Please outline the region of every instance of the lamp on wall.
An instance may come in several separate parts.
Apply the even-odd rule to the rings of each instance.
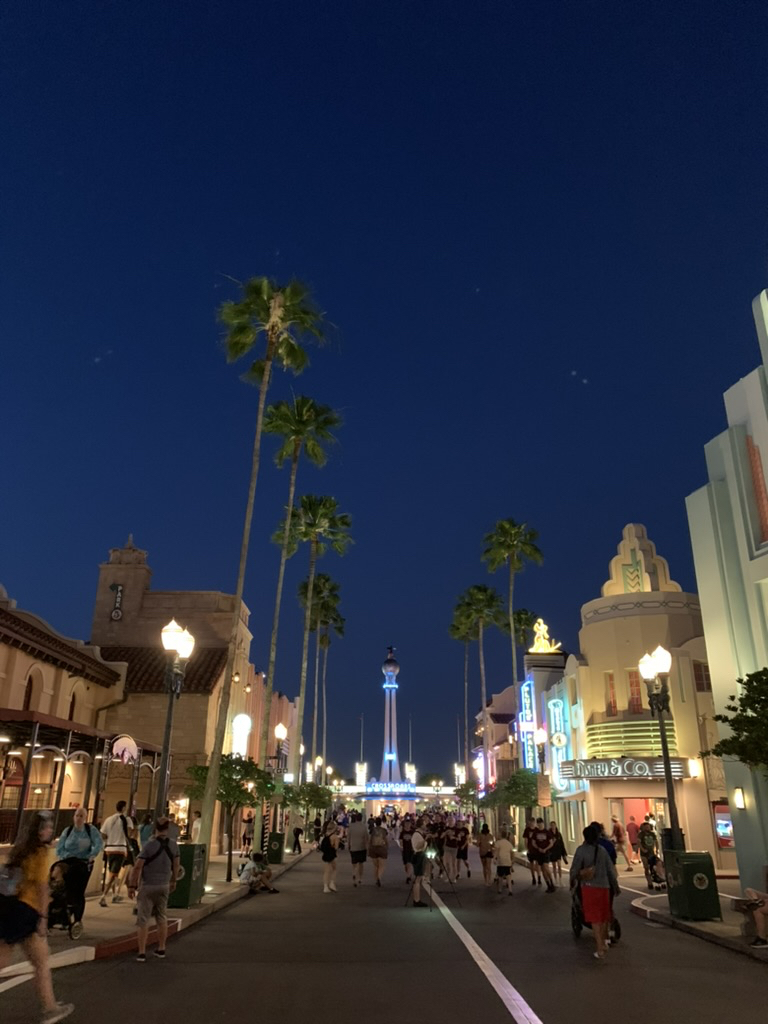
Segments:
[[[745,809],[746,805],[745,800],[745,796],[743,788],[737,786],[734,791],[734,803],[737,809]]]

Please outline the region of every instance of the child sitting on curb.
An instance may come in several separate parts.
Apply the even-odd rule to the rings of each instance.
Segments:
[[[277,894],[278,890],[271,885],[272,873],[265,861],[263,853],[254,852],[240,874],[240,884],[248,886],[251,893],[263,891]]]

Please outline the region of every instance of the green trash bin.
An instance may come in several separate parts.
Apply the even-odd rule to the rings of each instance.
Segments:
[[[281,832],[270,832],[268,837],[267,856],[268,863],[273,864],[282,864],[284,857],[285,834]]]
[[[179,844],[180,866],[176,887],[169,897],[168,906],[175,909],[187,908],[201,901],[204,893],[206,858],[206,846],[201,844]]]
[[[689,920],[701,920],[722,919],[715,872],[711,855],[705,851],[690,851],[666,850],[664,854],[664,862],[670,911],[671,916]]]

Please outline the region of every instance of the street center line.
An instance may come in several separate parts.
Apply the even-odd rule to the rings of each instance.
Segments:
[[[534,1012],[521,995],[460,923],[446,906],[438,894],[432,889],[431,893],[432,899],[450,926],[464,945],[478,966],[498,995],[517,1024],[544,1024]]]

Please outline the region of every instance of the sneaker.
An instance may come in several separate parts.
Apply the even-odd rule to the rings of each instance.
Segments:
[[[471,876],[471,870],[468,869],[467,872],[467,878],[470,878]]]
[[[145,963],[147,959],[146,954],[144,953],[138,953],[136,957],[136,961],[140,963]]]
[[[535,877],[532,876],[532,877],[531,881],[532,885],[536,885],[536,881]]]
[[[605,960],[605,953],[595,952],[594,951],[593,956],[595,959],[600,961]]]
[[[540,877],[537,880],[537,885],[539,885],[539,887],[542,883],[542,881]]]
[[[379,887],[381,887],[381,883],[380,879],[377,879],[376,881],[376,885]]]
[[[510,897],[514,895],[513,894],[511,890],[508,893],[508,894]]]
[[[323,891],[324,894],[330,893],[332,891],[331,890],[328,886],[324,886]]]
[[[273,887],[268,890],[268,891],[270,894],[274,894],[279,893],[279,890]]]
[[[768,947],[768,940],[757,937],[748,945],[753,948],[761,948]]]
[[[166,955],[165,949],[155,949],[153,955],[157,958],[161,959],[165,959]]]
[[[629,872],[633,872],[634,870],[634,869],[631,865],[629,866],[628,866],[626,870]]]
[[[337,890],[336,884],[332,881],[329,886],[330,891],[335,893]]]
[[[553,885],[548,885],[545,891],[549,894],[556,892],[556,887]]]
[[[104,896],[102,896],[99,901],[99,906],[102,907],[106,908],[107,906],[107,902]]]
[[[117,895],[112,898],[112,904],[117,904],[123,902],[124,897]]]
[[[41,1024],[55,1024],[69,1016],[74,1010],[74,1004],[68,1003],[58,1003],[54,1009],[43,1013],[41,1020]]]

